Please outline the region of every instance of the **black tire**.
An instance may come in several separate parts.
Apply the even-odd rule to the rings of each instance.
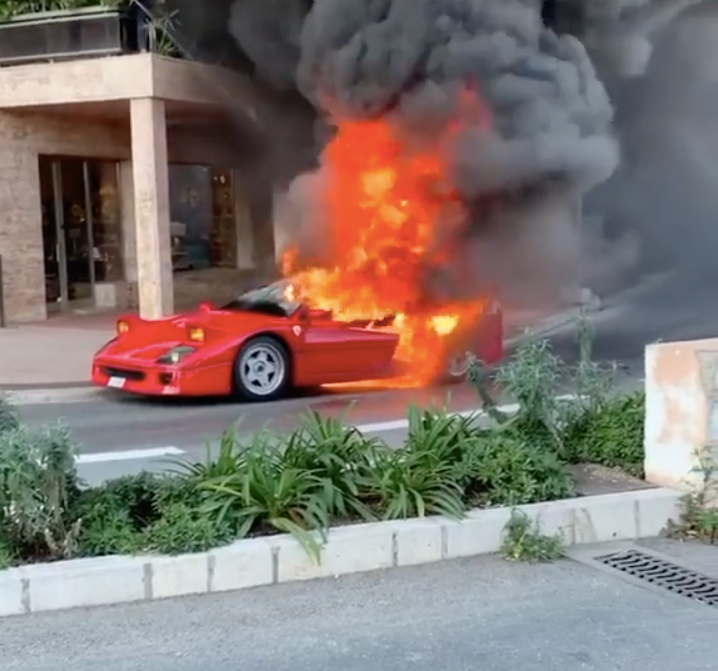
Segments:
[[[234,366],[234,383],[237,394],[244,400],[253,402],[270,401],[283,397],[287,392],[291,384],[291,377],[290,358],[286,348],[280,341],[270,336],[258,336],[246,342],[238,352]],[[267,372],[267,367],[272,367],[273,371]]]
[[[461,383],[466,381],[469,372],[472,355],[468,351],[460,354],[455,353],[446,357],[443,370],[437,376],[437,382],[447,385]]]

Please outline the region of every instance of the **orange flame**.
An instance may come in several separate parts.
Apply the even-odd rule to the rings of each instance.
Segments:
[[[458,207],[458,201],[446,187],[447,181],[438,146],[459,128],[460,121],[454,120],[431,150],[414,148],[386,119],[371,121],[352,121],[340,123],[336,135],[324,151],[323,162],[331,185],[322,196],[332,224],[330,239],[322,242],[330,247],[335,264],[331,267],[302,267],[295,249],[287,251],[282,258],[282,273],[291,278],[295,294],[313,308],[332,311],[335,320],[368,322],[367,327],[398,331],[400,338],[396,357],[411,364],[412,376],[417,383],[423,382],[440,368],[443,355],[441,340],[458,329],[464,319],[477,319],[486,301],[447,305],[432,305],[422,293],[421,275],[430,263],[437,260],[438,227],[439,215],[448,203]],[[463,95],[460,101],[459,112],[470,111],[473,123],[487,121],[483,109],[473,96]],[[394,322],[381,324],[390,315],[395,315]]]

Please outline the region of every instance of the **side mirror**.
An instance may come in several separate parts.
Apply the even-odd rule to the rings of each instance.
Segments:
[[[199,305],[199,310],[205,312],[209,312],[214,310],[214,305],[210,302],[201,302]]]

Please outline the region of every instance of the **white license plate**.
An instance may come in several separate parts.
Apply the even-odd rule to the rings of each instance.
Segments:
[[[107,386],[112,388],[121,389],[124,387],[126,381],[124,378],[114,377],[110,377],[107,383]]]

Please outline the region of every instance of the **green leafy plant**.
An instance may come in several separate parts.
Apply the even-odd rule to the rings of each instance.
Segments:
[[[176,503],[163,509],[160,517],[145,529],[143,537],[143,549],[173,555],[185,553],[202,552],[231,542],[234,538],[234,530],[229,523],[207,516],[203,510],[180,503]]]
[[[466,508],[463,498],[461,463],[463,444],[473,438],[470,420],[443,411],[423,410],[412,407],[409,411],[408,435],[404,445],[399,449],[393,451],[383,444],[373,451],[371,460],[359,482],[363,497],[368,501],[371,508],[378,511],[382,519],[402,519],[437,514],[453,518],[462,518]]]
[[[548,340],[533,340],[525,339],[519,346],[510,360],[498,369],[495,381],[518,405],[516,413],[511,417],[500,411],[487,386],[481,363],[475,359],[471,364],[468,378],[478,393],[485,411],[498,425],[530,438],[535,444],[560,452],[563,448],[562,422],[566,406],[557,396],[560,382],[565,379],[568,369],[552,351]]]
[[[15,17],[34,14],[96,8],[112,8],[133,7],[144,18],[149,51],[168,57],[178,57],[183,55],[176,36],[180,18],[178,10],[171,8],[167,0],[156,0],[152,3],[145,0],[0,0],[0,21],[6,21]]]
[[[704,450],[699,450],[697,454],[698,464],[694,470],[700,477],[700,481],[693,491],[683,497],[681,515],[678,521],[669,523],[666,531],[668,536],[676,538],[701,540],[713,544],[718,543],[718,480],[716,476],[718,472],[718,460]]]
[[[501,548],[501,553],[505,559],[512,561],[539,562],[551,562],[561,558],[564,553],[564,544],[561,535],[548,536],[542,533],[538,521],[533,523],[525,512],[515,509],[511,512],[511,517],[504,530],[504,535]]]
[[[452,464],[438,462],[430,452],[413,449],[400,449],[395,451],[389,450],[378,450],[373,467],[361,484],[366,496],[381,513],[382,519],[403,519],[438,514],[457,519],[463,517],[465,510],[461,488],[454,478],[454,469]]]
[[[122,6],[124,4],[123,0],[0,0],[0,19],[9,19],[13,17],[22,15],[83,9],[102,7],[109,7],[114,8]]]
[[[159,520],[166,509],[180,502],[190,506],[198,506],[201,498],[196,489],[186,480],[170,474],[158,474],[143,472],[139,474],[112,479],[97,487],[83,490],[78,497],[74,513],[82,523],[80,538],[80,550],[84,556],[141,552],[145,547],[144,534],[147,528]]]
[[[197,486],[208,481],[229,477],[243,470],[245,462],[245,453],[247,448],[239,438],[241,427],[241,420],[222,433],[219,440],[217,453],[214,457],[212,446],[209,442],[205,445],[205,460],[200,462],[183,460],[168,460],[169,470],[180,475]]]
[[[298,468],[285,458],[281,440],[269,431],[263,431],[252,436],[246,444],[237,439],[232,445],[236,469],[223,475],[194,481],[199,490],[205,494],[203,509],[222,528],[227,525],[234,529],[237,537],[242,538],[252,534],[278,532],[293,534],[312,557],[318,560],[321,546],[314,532],[323,540],[330,521],[325,480],[318,473]],[[189,473],[196,472],[196,468],[189,466]]]
[[[55,558],[71,557],[76,551],[81,522],[72,516],[72,507],[80,489],[75,464],[76,448],[64,426],[57,424],[38,431],[32,431],[23,426],[0,433],[0,528],[7,544],[14,549],[17,556]]]
[[[574,483],[564,463],[555,452],[534,444],[520,435],[507,433],[485,433],[467,455],[464,469],[469,479],[465,495],[470,504],[489,506],[507,505],[512,506],[567,498],[575,494]]]
[[[378,450],[386,448],[380,440],[365,437],[355,428],[344,423],[343,418],[323,417],[313,410],[302,416],[300,429],[289,435],[283,451],[283,460],[289,466],[298,470],[316,474],[321,481],[320,487],[322,500],[330,517],[337,520],[344,520],[358,517],[364,520],[375,519],[375,514],[365,501],[359,484],[371,470]]]
[[[129,511],[122,509],[109,508],[101,511],[97,509],[94,514],[85,519],[81,529],[79,541],[79,554],[88,557],[122,554],[137,554],[143,550],[143,538],[141,532],[137,529]]]
[[[10,431],[14,431],[20,428],[20,419],[18,410],[4,394],[0,394],[0,433]]]
[[[645,392],[641,391],[625,396],[613,396],[606,399],[598,406],[585,409],[582,414],[578,415],[566,426],[563,457],[572,463],[589,463],[618,468],[637,477],[643,477],[644,460]]]

